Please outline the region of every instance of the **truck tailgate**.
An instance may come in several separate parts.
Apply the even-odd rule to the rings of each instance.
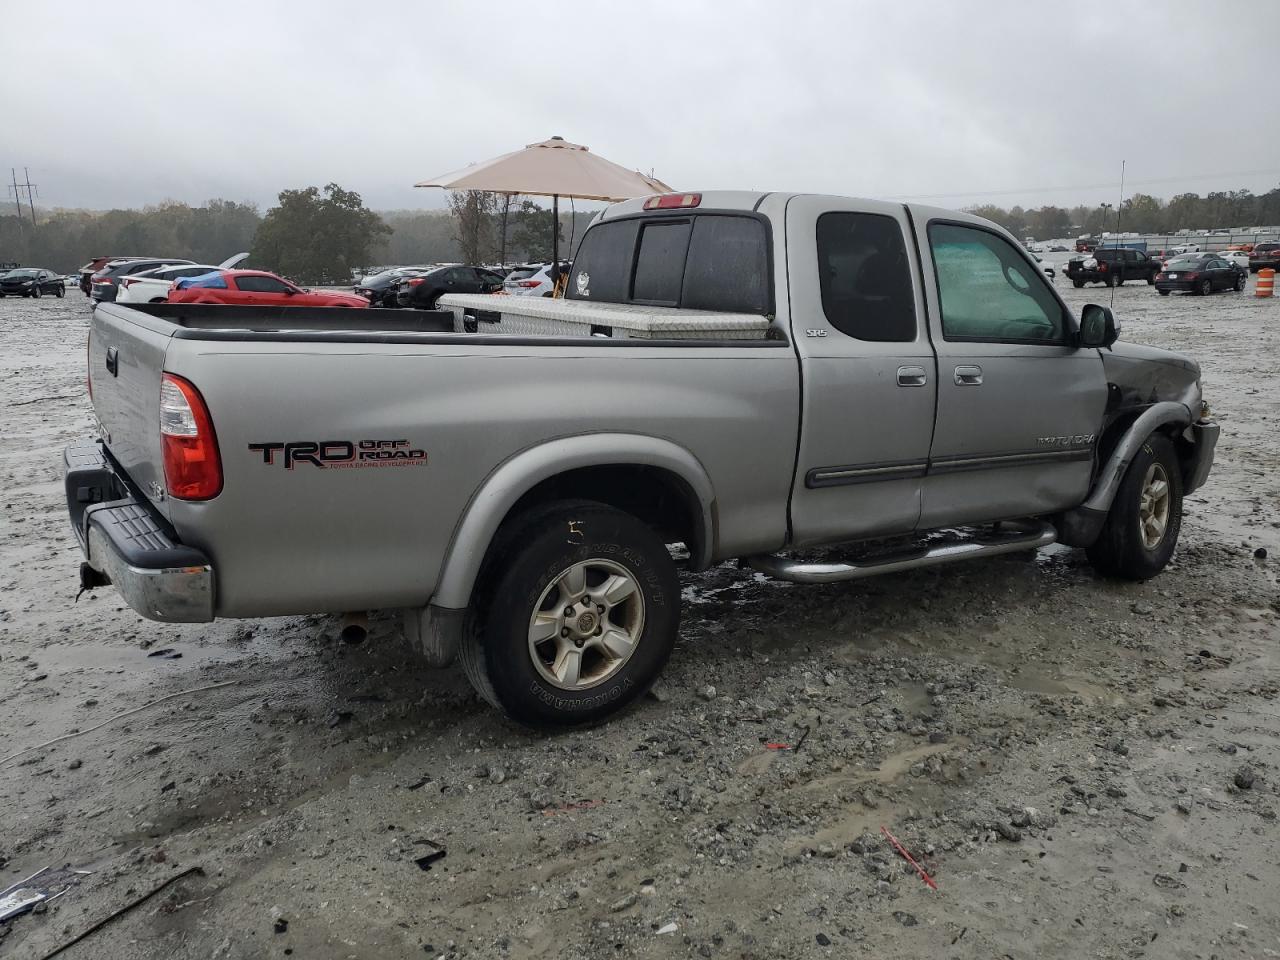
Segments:
[[[135,311],[118,311],[108,307],[95,308],[91,323],[88,347],[88,368],[94,408],[108,450],[136,487],[162,515],[168,518],[168,505],[162,493],[165,487],[159,426],[159,409],[161,380],[172,327]]]

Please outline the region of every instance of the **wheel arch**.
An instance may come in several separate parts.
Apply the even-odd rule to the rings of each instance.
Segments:
[[[666,542],[684,541],[688,545],[695,570],[709,566],[717,537],[714,489],[704,468],[693,454],[673,441],[641,435],[596,433],[552,440],[519,452],[493,471],[471,498],[450,542],[430,603],[434,606],[460,610],[469,604],[474,587],[502,525],[539,504],[561,499],[586,499],[618,507],[655,527]]]

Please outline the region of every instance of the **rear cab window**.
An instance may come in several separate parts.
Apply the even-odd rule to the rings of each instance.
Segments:
[[[768,231],[762,219],[751,214],[709,213],[645,216],[608,221],[593,226],[584,238],[574,262],[566,295],[568,299],[678,307],[686,309],[767,315],[773,312]]]

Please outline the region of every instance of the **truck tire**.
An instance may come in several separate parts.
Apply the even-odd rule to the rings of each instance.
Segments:
[[[1148,285],[1154,285],[1156,281],[1155,280],[1155,274],[1148,274],[1146,281]]]
[[[1170,295],[1171,291],[1164,289],[1159,289],[1158,292],[1161,296],[1166,296]]]
[[[1142,444],[1126,472],[1097,541],[1087,549],[1088,560],[1098,572],[1110,577],[1139,581],[1150,579],[1162,571],[1174,552],[1181,526],[1183,493],[1180,465],[1172,442],[1164,435],[1153,434]]]
[[[577,500],[547,504],[510,525],[490,550],[496,568],[483,574],[459,654],[464,671],[479,694],[516,721],[536,728],[588,725],[622,711],[650,688],[669,659],[678,630],[680,595],[675,566],[660,536],[635,517],[603,504]]]
[[[60,284],[55,292],[58,298],[63,298],[65,295],[65,285]]]
[[[1084,280],[1077,279],[1072,280],[1073,286],[1077,289],[1083,288],[1085,284]]]
[[[1112,287],[1123,285],[1123,280],[1118,274],[1113,272],[1114,273],[1109,274],[1107,280],[1107,286]]]

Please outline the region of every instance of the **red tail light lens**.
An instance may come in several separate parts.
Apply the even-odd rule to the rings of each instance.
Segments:
[[[411,287],[416,287],[424,282],[424,278],[412,278],[407,281],[407,285]]]
[[[112,282],[112,280],[108,278],[96,278],[92,280],[93,283],[98,284],[110,285]]]
[[[701,199],[701,194],[667,194],[648,198],[643,205],[643,209],[648,210],[654,209],[691,208],[699,206]]]
[[[1193,271],[1194,272],[1187,272],[1182,274],[1182,277],[1185,279],[1193,280],[1198,278],[1199,274]]]
[[[517,282],[520,287],[527,288],[533,288],[540,285],[542,281],[536,280],[523,280]]]
[[[170,496],[184,500],[207,500],[217,496],[222,488],[222,475],[219,452],[211,418],[202,397],[196,387],[183,378],[166,373],[162,379],[160,405],[160,427],[166,488]]]

